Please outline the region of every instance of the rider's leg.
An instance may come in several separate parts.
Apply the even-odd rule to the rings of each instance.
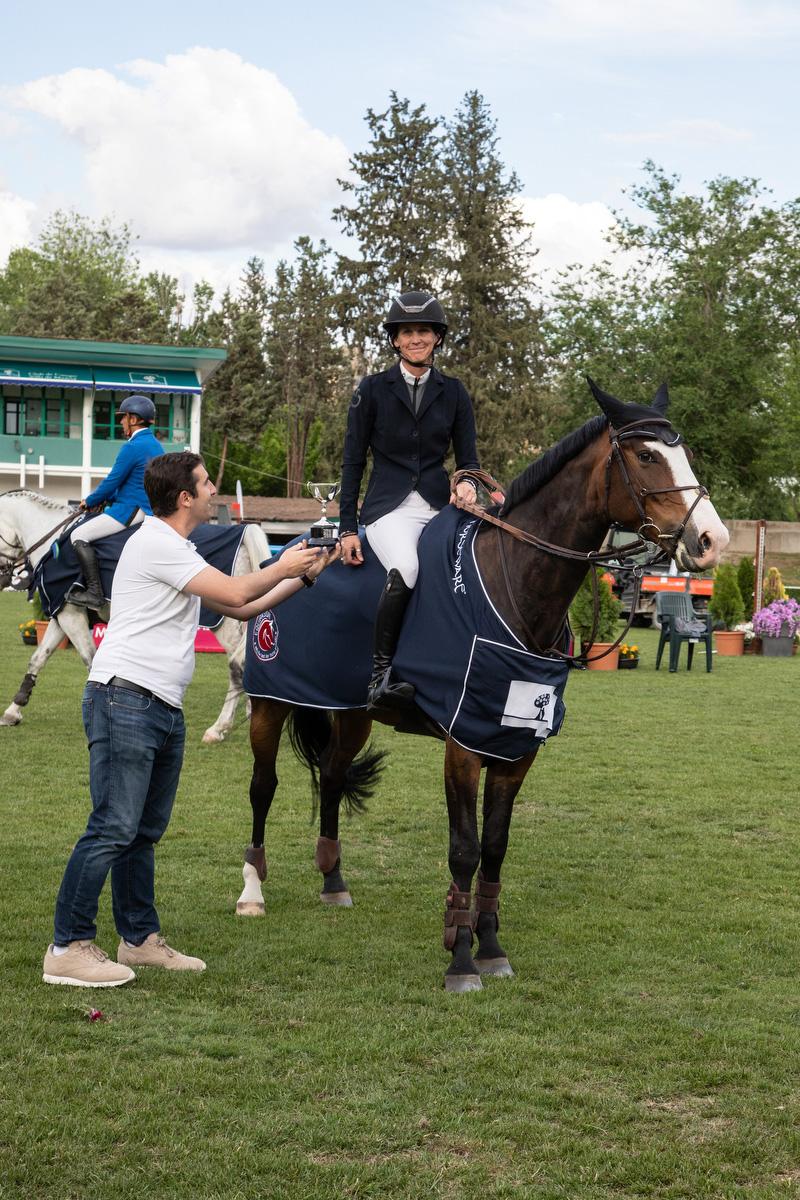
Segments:
[[[73,589],[69,596],[69,601],[96,610],[103,607],[105,601],[96,552],[92,544],[96,540],[118,532],[126,527],[108,514],[102,514],[78,525],[70,534],[70,540],[79,562],[85,585],[83,589]]]
[[[367,527],[366,534],[370,546],[388,572],[386,584],[380,599],[376,616],[373,669],[368,689],[368,709],[382,704],[411,703],[415,691],[410,684],[391,680],[391,666],[406,609],[418,575],[417,543],[424,527],[437,512],[413,491],[398,508]]]

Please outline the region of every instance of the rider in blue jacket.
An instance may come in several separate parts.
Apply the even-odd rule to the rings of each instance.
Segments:
[[[69,601],[97,610],[105,603],[96,552],[91,543],[139,522],[152,512],[144,487],[144,471],[151,459],[165,452],[150,427],[156,415],[155,405],[149,397],[142,395],[130,395],[123,400],[118,410],[126,442],[120,450],[110,473],[91,494],[80,503],[81,512],[106,504],[105,512],[78,525],[69,536],[81,567],[85,584],[85,589],[71,591]]]

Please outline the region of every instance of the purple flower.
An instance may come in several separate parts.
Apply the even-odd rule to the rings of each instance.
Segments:
[[[764,637],[794,636],[800,626],[800,603],[792,599],[774,601],[754,614],[753,621],[754,632],[758,635]]]

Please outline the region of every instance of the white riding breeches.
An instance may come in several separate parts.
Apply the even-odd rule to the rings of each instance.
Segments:
[[[133,519],[127,526],[107,514],[103,513],[84,522],[71,531],[70,536],[71,543],[78,541],[91,542],[119,532],[127,527],[137,524],[143,520],[145,515],[141,509],[137,509]]]
[[[395,569],[399,570],[407,587],[413,588],[417,582],[418,570],[417,544],[425,526],[436,515],[438,510],[429,505],[416,491],[412,491],[398,507],[365,527],[366,536],[370,546],[386,570]]]

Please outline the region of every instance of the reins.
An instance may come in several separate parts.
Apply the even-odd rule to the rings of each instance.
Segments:
[[[0,555],[0,569],[3,573],[7,572],[8,578],[12,577],[14,570],[19,566],[24,566],[33,552],[51,539],[53,535],[69,523],[74,521],[79,514],[75,512],[71,512],[28,548],[22,547],[20,553],[12,558],[5,555]],[[2,493],[6,495],[10,493]]]
[[[668,551],[667,542],[675,549],[696,506],[709,493],[701,484],[681,485],[655,489],[634,488],[619,442],[634,437],[648,437],[648,431],[638,421],[616,430],[609,428],[610,450],[605,469],[605,504],[609,528],[613,523],[608,515],[611,480],[611,468],[614,463],[619,467],[621,477],[642,523],[634,540],[621,546],[605,550],[579,551],[552,543],[517,527],[471,502],[459,500],[457,507],[496,527],[499,555],[505,586],[513,612],[531,647],[539,653],[552,654],[578,665],[601,660],[619,646],[631,627],[638,604],[642,579],[646,566],[652,566]],[[555,557],[581,562],[592,568],[593,626],[586,648],[581,655],[568,655],[555,644],[546,650],[541,650],[518,606],[511,583],[502,533]],[[599,603],[598,572],[600,567],[628,559],[655,543],[659,546],[656,555],[646,564],[635,564],[632,569],[634,587],[627,623],[619,638],[600,654],[589,658],[599,622]],[[646,497],[695,489],[697,495],[677,530],[665,535],[645,513]],[[455,471],[451,479],[452,492],[463,479],[477,480],[489,492],[503,492],[501,485],[487,472],[473,469]],[[667,418],[648,418],[648,425],[671,426]],[[565,619],[556,640],[562,642],[567,623]],[[644,538],[643,529],[653,530],[656,537]]]

